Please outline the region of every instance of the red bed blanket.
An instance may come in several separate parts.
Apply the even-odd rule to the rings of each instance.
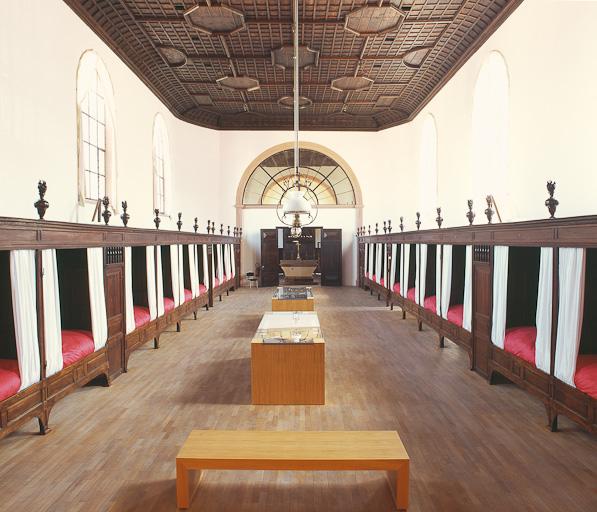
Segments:
[[[504,350],[519,357],[530,364],[535,365],[535,345],[537,333],[536,327],[532,326],[525,326],[521,327],[515,327],[506,330],[504,344]]]
[[[199,291],[200,295],[205,294],[207,291],[207,287],[203,284],[199,284]]]
[[[408,289],[407,294],[407,298],[412,301],[414,302],[415,300],[415,287]]]
[[[168,312],[174,310],[175,306],[175,304],[173,298],[168,297],[164,297],[164,308],[165,312]]]
[[[4,400],[16,394],[20,390],[21,382],[18,361],[11,359],[0,359],[0,401]]]
[[[150,312],[148,307],[133,305],[134,310],[135,328],[139,328],[151,321]]]
[[[425,297],[424,302],[424,308],[436,314],[437,308],[436,296],[428,296],[430,297]]]
[[[71,365],[87,356],[95,351],[93,336],[91,332],[83,330],[62,330],[62,340],[63,368]]]
[[[214,288],[218,286],[219,286],[220,282],[218,278],[214,278]]]
[[[192,291],[187,289],[184,290],[185,302],[192,300]]]
[[[398,282],[394,284],[393,288],[393,292],[398,293],[400,293],[400,283]]]
[[[576,371],[574,379],[575,384],[578,389],[595,399],[597,399],[597,354],[592,354],[588,355],[579,355],[577,361]]]
[[[447,315],[447,320],[452,323],[462,328],[463,322],[463,304],[456,304],[458,305],[453,305],[449,307]]]

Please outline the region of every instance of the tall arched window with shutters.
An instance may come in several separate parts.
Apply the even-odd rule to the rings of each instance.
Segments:
[[[438,205],[438,158],[437,153],[438,147],[436,121],[433,115],[429,114],[424,118],[421,134],[420,159],[420,166],[419,203],[423,219],[435,219],[435,209]],[[431,221],[426,223],[431,226]]]
[[[78,196],[78,201],[82,206],[87,202],[95,202],[107,195],[112,205],[117,205],[117,187],[115,158],[114,105],[112,84],[106,68],[99,56],[93,50],[88,50],[81,56],[77,72],[78,153]]]
[[[161,214],[169,214],[169,207],[171,184],[171,170],[168,132],[162,114],[156,114],[153,127],[153,172],[154,194],[154,208],[159,210]]]
[[[508,218],[508,164],[509,142],[509,78],[507,65],[501,53],[493,51],[486,58],[481,68],[475,85],[472,114],[471,169],[473,194],[476,200],[483,204],[485,196],[492,195],[504,220],[504,215]]]

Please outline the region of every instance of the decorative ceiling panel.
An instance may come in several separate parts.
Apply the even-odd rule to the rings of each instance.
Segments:
[[[292,129],[292,113],[279,103],[280,99],[292,95],[292,71],[272,63],[272,51],[292,44],[292,0],[271,0],[64,0],[129,66],[178,118],[214,129]],[[323,2],[299,0],[300,25],[299,43],[318,53],[318,59],[300,73],[300,93],[311,101],[301,111],[301,130],[379,130],[409,121],[423,108],[453,74],[523,0],[516,0],[338,0]],[[252,77],[260,83],[258,90],[232,89],[217,81],[224,77]],[[363,90],[351,90],[347,86],[357,77],[366,77],[374,82]],[[332,88],[342,77],[340,91]],[[288,54],[280,59],[288,66]]]

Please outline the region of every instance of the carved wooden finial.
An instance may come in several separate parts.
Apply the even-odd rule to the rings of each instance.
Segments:
[[[557,206],[559,205],[559,201],[554,198],[554,194],[556,186],[556,181],[547,181],[547,188],[549,196],[545,201],[545,206],[547,207],[550,214],[550,219],[555,219],[555,215]]]
[[[416,212],[416,219],[415,223],[417,228],[417,230],[419,230],[422,223],[421,224],[420,217],[420,212]]]
[[[402,215],[400,218],[400,224],[399,226],[402,233],[404,230],[404,223],[403,225],[404,218]]]
[[[388,232],[391,233],[392,231],[391,220],[388,220]]]
[[[215,232],[215,221],[212,221],[211,232],[213,235]]]
[[[220,234],[223,235],[224,229],[223,230],[223,225],[221,222],[220,229]]]
[[[472,208],[473,208],[473,201],[474,200],[471,199],[467,200],[468,209],[469,209],[467,213],[466,212],[466,216],[469,222],[469,226],[472,226],[475,216],[475,214]]]
[[[108,196],[104,196],[102,203],[104,207],[104,212],[103,210],[102,216],[104,220],[106,227],[109,223],[109,221],[112,214],[111,213],[108,208],[109,208],[110,202]]]
[[[493,196],[490,195],[486,196],[487,208],[485,211],[486,217],[487,215],[488,223],[491,224],[492,222],[492,218],[494,214],[494,212],[492,208],[493,202],[492,197]]]
[[[161,222],[160,215],[159,217],[160,210],[156,208],[157,209],[154,209],[155,218],[154,219],[154,223],[156,227],[156,229],[159,229],[159,226]]]
[[[439,207],[436,209],[438,217],[437,215],[436,220],[436,221],[438,225],[438,228],[442,228],[441,227],[443,220],[443,219],[441,216],[441,207]]]
[[[181,230],[183,224],[181,219],[182,215],[182,212],[178,212],[178,219],[177,223],[178,231],[182,231]]]
[[[123,212],[120,217],[122,222],[125,227],[127,227],[130,216],[127,211],[128,207],[128,205],[127,201],[122,201],[121,205],[123,210]]]
[[[39,180],[38,185],[38,189],[39,199],[34,203],[34,207],[35,207],[38,213],[39,219],[43,220],[47,209],[49,208],[49,204],[47,200],[45,200],[45,195],[47,191],[47,183],[43,180]]]
[[[375,226],[375,234],[377,235],[379,230],[378,228],[378,224],[376,221]]]
[[[371,235],[371,225],[368,225],[368,235]]]
[[[239,229],[239,237],[242,237],[243,228],[241,226]]]
[[[198,219],[199,218],[195,217],[194,220],[193,228],[195,233],[197,233],[199,227],[198,224]]]
[[[383,222],[383,228],[384,234],[387,233],[387,227],[385,219]]]
[[[208,235],[210,232],[210,228],[211,222],[209,219],[207,222],[207,231]]]
[[[230,227],[228,224],[227,229],[227,235],[230,236]]]

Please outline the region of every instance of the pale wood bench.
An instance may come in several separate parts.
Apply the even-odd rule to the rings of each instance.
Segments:
[[[265,470],[328,471],[381,470],[389,472],[389,481],[397,509],[406,511],[408,506],[409,486],[409,457],[396,431],[324,431],[302,432],[244,431],[193,430],[176,457],[176,478],[177,506],[182,509],[188,508],[190,503],[189,472],[212,469],[219,470]]]

